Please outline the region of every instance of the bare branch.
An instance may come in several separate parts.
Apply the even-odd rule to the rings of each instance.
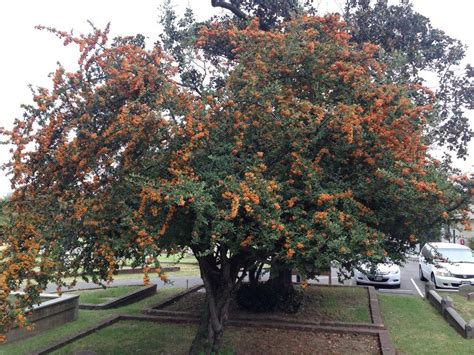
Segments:
[[[221,7],[231,11],[233,14],[242,19],[247,19],[247,15],[237,7],[232,4],[225,1],[219,0],[211,0],[211,3],[213,7]]]

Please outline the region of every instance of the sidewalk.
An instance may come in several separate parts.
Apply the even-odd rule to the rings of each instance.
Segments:
[[[175,287],[184,288],[188,288],[197,285],[202,284],[201,277],[197,276],[170,277],[170,282],[165,284],[159,277],[155,276],[150,278],[150,284],[157,284],[157,288]],[[143,274],[137,274],[135,279],[115,280],[106,286],[110,287],[125,286],[143,285]],[[102,287],[92,282],[78,281],[76,285],[71,289],[63,288],[62,291],[75,290],[91,289],[98,288]],[[54,284],[49,284],[44,292],[47,293],[56,293],[57,286]]]

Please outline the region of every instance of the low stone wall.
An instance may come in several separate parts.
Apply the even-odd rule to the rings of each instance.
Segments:
[[[34,329],[31,331],[21,328],[16,327],[7,333],[8,342],[16,341],[28,337],[33,336],[39,333],[57,326],[77,319],[79,304],[79,296],[76,295],[64,294],[60,296],[49,294],[41,294],[40,297],[47,300],[38,305],[33,306],[30,311],[33,313],[28,318],[34,325]]]
[[[433,283],[428,282],[425,287],[425,292],[427,300],[429,301],[456,331],[464,337],[470,339],[474,339],[474,318],[468,322],[465,321],[453,307],[453,300],[448,296],[442,298],[436,290]]]
[[[139,290],[133,291],[125,295],[108,301],[104,303],[98,304],[89,304],[79,303],[79,309],[99,310],[119,307],[133,303],[134,303],[148,297],[152,296],[156,293],[157,287],[156,283],[145,287]]]

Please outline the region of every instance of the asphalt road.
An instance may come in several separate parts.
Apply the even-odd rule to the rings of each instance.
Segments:
[[[389,293],[400,294],[413,295],[421,297],[424,297],[425,284],[426,282],[420,280],[418,276],[418,261],[408,260],[405,265],[400,267],[401,273],[401,283],[400,288],[389,288],[379,287],[375,286],[378,291],[382,293]],[[348,280],[346,284],[355,284],[355,280]]]

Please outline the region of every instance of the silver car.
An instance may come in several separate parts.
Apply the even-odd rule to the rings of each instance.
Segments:
[[[431,280],[436,287],[445,288],[457,288],[463,284],[474,285],[474,257],[473,252],[469,247],[458,244],[448,243],[426,243],[421,252],[419,258],[419,277],[422,281]]]
[[[400,287],[401,281],[400,272],[400,268],[398,265],[388,262],[386,263],[378,263],[375,268],[369,264],[363,264],[360,268],[360,270],[356,269],[354,273],[354,277],[357,284],[365,284],[372,285],[380,287]]]

